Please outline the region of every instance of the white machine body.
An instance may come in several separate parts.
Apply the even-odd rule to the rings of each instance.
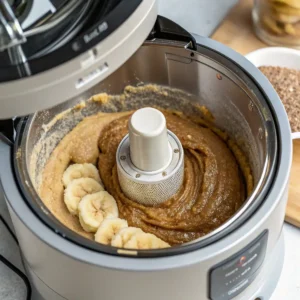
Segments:
[[[253,162],[252,166],[262,166],[254,175],[257,180],[256,189],[237,213],[215,230],[194,241],[165,249],[143,250],[132,251],[99,244],[78,235],[59,223],[43,205],[31,183],[28,174],[29,149],[43,129],[41,119],[57,116],[55,108],[22,120],[19,124],[15,145],[10,144],[0,135],[0,175],[2,188],[19,242],[25,267],[39,300],[142,300],[209,300],[240,300],[269,299],[281,273],[284,249],[282,231],[288,194],[288,182],[292,159],[292,146],[289,122],[283,106],[268,80],[250,63],[243,57],[224,46],[209,39],[198,37],[196,41],[185,34],[180,37],[168,21],[164,27],[169,29],[170,37],[164,33],[148,41],[138,50],[153,26],[157,16],[155,0],[144,0],[137,8],[129,19],[96,47],[61,65],[25,79],[0,84],[0,119],[25,114],[71,100],[67,103],[57,107],[61,110],[104,90],[116,94],[121,93],[126,84],[138,85],[137,79],[171,87],[181,96],[179,90],[188,91],[189,98],[213,111],[218,126],[226,124],[226,133],[237,138],[246,137],[245,141]],[[120,184],[124,192],[138,202],[154,206],[174,194],[183,179],[184,162],[182,145],[174,134],[166,129],[165,120],[155,111],[145,111],[137,113],[130,122],[130,134],[125,137],[119,146],[116,157]],[[143,126],[142,119],[147,119],[147,114],[152,117],[150,126]],[[271,136],[259,134],[264,126],[271,132]],[[148,96],[147,105],[154,105],[155,99]],[[278,144],[278,152],[267,146]],[[187,99],[178,97],[174,105]],[[272,176],[260,176],[260,169],[265,175],[268,171]],[[276,124],[276,133],[270,130]],[[255,191],[259,195],[252,198]],[[135,52],[132,57],[124,63]]]

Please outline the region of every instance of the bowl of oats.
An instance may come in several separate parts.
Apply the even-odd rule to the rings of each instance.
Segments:
[[[300,51],[283,47],[267,47],[251,52],[245,57],[254,64],[268,79],[273,86],[280,98],[286,110],[290,123],[293,139],[300,138]]]

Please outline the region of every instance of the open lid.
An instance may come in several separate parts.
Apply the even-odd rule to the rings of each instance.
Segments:
[[[56,105],[80,94],[107,77],[123,64],[142,44],[153,28],[157,15],[156,0],[66,0],[62,1],[46,0],[6,0],[0,2],[0,119],[7,119],[15,116],[26,115]],[[43,5],[37,5],[43,1]]]

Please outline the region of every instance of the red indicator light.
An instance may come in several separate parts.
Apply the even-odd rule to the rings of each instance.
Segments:
[[[239,264],[237,265],[241,266],[245,263],[246,259],[246,257],[244,256],[242,256],[239,261]]]

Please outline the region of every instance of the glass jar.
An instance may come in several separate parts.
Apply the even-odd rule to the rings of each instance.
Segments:
[[[252,14],[255,31],[258,37],[269,45],[277,45],[300,48],[300,0],[254,0],[254,5]]]

